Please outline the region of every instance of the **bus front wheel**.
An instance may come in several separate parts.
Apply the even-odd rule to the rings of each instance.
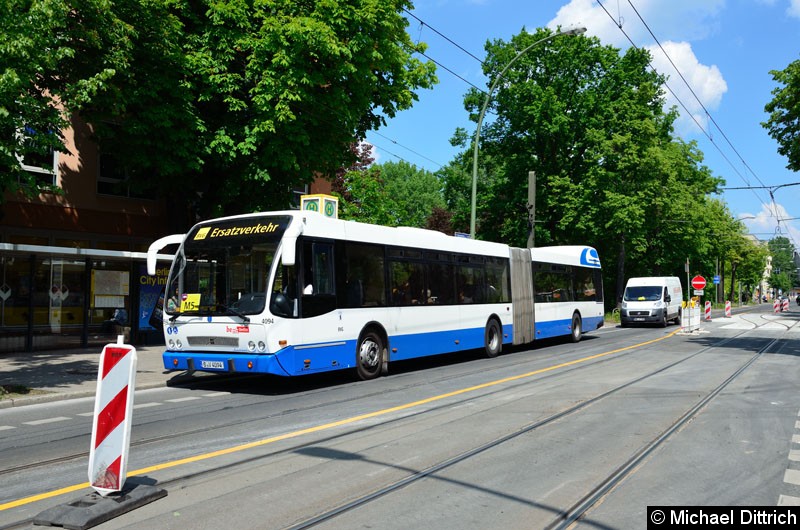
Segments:
[[[358,375],[362,380],[367,380],[375,378],[380,375],[382,367],[384,350],[385,348],[382,337],[375,330],[369,330],[362,335],[358,345],[356,362]]]
[[[485,331],[485,351],[488,358],[493,358],[498,356],[502,349],[502,337],[500,327],[497,320],[491,319],[487,324]]]
[[[578,313],[574,313],[572,318],[571,335],[571,339],[574,344],[580,341],[582,336],[582,321],[580,316]]]

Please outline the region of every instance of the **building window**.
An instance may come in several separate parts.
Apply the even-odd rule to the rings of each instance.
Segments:
[[[134,198],[153,198],[152,194],[133,185],[136,177],[136,172],[123,165],[117,160],[115,156],[107,153],[101,153],[99,161],[99,173],[97,179],[97,193],[100,194]]]
[[[309,194],[309,188],[308,184],[303,186],[294,187],[292,188],[291,209],[300,209],[301,201],[301,196]]]
[[[56,179],[58,159],[58,153],[46,139],[32,127],[26,126],[23,132],[19,134],[19,138],[23,153],[19,158],[21,168],[28,173],[39,186],[51,187],[56,185]]]

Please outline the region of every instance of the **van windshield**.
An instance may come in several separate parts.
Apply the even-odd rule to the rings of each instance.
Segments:
[[[633,287],[632,286],[626,288],[624,295],[624,301],[657,301],[661,299],[663,289],[659,286],[637,286]]]

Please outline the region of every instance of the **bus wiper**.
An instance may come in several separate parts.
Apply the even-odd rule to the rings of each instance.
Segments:
[[[249,317],[237,310],[231,307],[229,307],[223,304],[216,304],[223,309],[228,313],[240,317],[245,323],[249,323],[250,321]]]

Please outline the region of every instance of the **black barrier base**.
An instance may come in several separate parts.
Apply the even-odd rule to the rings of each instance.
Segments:
[[[47,509],[35,517],[33,523],[37,525],[50,526],[57,526],[72,530],[83,530],[95,526],[154,501],[167,496],[167,491],[151,485],[132,483],[128,480],[120,492],[103,497],[94,491],[81,498],[66,504]]]

